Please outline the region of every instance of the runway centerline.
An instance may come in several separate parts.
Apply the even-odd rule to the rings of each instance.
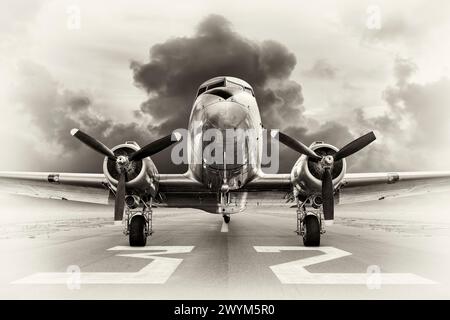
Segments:
[[[227,233],[229,230],[228,224],[223,221],[221,229],[222,234],[223,233]]]

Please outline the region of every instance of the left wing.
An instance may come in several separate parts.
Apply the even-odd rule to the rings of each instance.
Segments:
[[[0,172],[0,192],[34,197],[85,202],[103,204],[108,204],[113,202],[107,180],[104,174],[68,173],[34,172],[5,172]],[[198,201],[191,194],[201,194],[200,198],[206,196],[209,192],[202,184],[191,178],[186,174],[161,174],[157,177],[160,182],[159,194],[163,203],[166,202],[170,206],[178,206],[182,204],[189,206],[196,206]],[[186,199],[194,200],[195,203],[186,202]]]
[[[104,174],[66,173],[32,172],[0,172],[0,192],[44,198],[85,202],[103,204],[109,204],[109,189],[107,186],[107,181]]]

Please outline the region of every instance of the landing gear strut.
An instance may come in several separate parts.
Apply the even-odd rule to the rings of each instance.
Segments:
[[[147,203],[143,203],[143,207],[134,209],[127,208],[125,212],[125,218],[127,222],[124,232],[125,235],[129,235],[129,242],[130,246],[145,246],[147,241],[147,237],[153,235],[152,224],[152,202],[151,200]]]
[[[303,202],[298,201],[297,216],[297,228],[296,233],[303,238],[303,242],[305,246],[320,246],[320,237],[322,233],[325,233],[325,229],[323,228],[322,219],[323,211],[321,206],[318,208],[314,208],[312,204],[313,204],[312,199],[308,198]]]

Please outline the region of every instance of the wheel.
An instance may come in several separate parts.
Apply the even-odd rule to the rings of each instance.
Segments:
[[[140,215],[137,215],[132,218],[130,225],[129,242],[130,246],[145,246],[146,244],[147,238],[145,232],[145,226],[146,222],[144,217]]]
[[[320,246],[320,226],[319,221],[317,217],[312,215],[310,215],[305,217],[304,224],[304,229],[305,231],[303,237],[303,242],[305,246]]]
[[[231,218],[230,217],[229,215],[223,215],[224,222],[228,224],[229,223]]]

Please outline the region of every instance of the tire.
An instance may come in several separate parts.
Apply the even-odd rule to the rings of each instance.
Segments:
[[[130,225],[129,242],[130,246],[137,247],[146,245],[147,238],[145,234],[145,224],[146,222],[144,217],[140,215],[137,215],[132,218]]]
[[[320,246],[320,226],[319,221],[316,216],[310,215],[305,217],[304,226],[305,230],[305,234],[303,236],[303,240],[304,246]]]
[[[231,218],[231,217],[227,215],[223,215],[224,222],[227,224],[230,222]]]

